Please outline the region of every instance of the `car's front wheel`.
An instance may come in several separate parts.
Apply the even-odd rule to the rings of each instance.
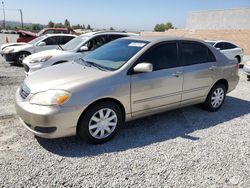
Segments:
[[[23,61],[26,57],[30,55],[30,53],[26,52],[20,52],[16,55],[15,59],[14,59],[16,64],[19,65],[23,65]]]
[[[219,83],[214,86],[213,87],[210,91],[204,104],[204,106],[207,110],[212,111],[216,111],[223,105],[226,95],[226,89],[224,85],[225,84]]]
[[[78,134],[81,138],[90,143],[103,143],[109,140],[116,135],[118,131],[123,123],[123,121],[122,112],[120,108],[116,103],[112,102],[101,102],[93,105],[83,114],[79,122],[78,127]]]

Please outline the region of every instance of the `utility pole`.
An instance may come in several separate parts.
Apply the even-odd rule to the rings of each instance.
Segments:
[[[21,19],[21,24],[22,30],[24,26],[23,23],[23,16],[22,9],[18,9],[20,13]]]
[[[3,18],[4,16],[3,21],[3,27],[5,30],[6,25],[5,20],[5,12],[4,1],[2,1],[3,11]]]

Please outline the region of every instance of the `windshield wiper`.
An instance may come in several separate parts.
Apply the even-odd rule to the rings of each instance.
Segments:
[[[60,44],[58,43],[59,48],[63,51],[64,51],[64,50]]]
[[[99,70],[106,71],[107,69],[107,68],[93,62],[84,60],[85,59],[80,58],[80,59],[85,65],[89,67],[92,66],[93,66],[99,69]]]

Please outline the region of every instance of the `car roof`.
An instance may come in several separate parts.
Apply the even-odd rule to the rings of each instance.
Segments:
[[[204,41],[202,40],[191,38],[182,37],[170,36],[144,36],[138,35],[140,36],[132,36],[124,38],[121,39],[126,39],[137,40],[146,41],[154,43],[157,43],[167,41],[175,41],[180,40],[189,41],[200,42],[204,43]]]
[[[58,33],[54,34],[48,34],[42,35],[47,37],[58,36],[69,36],[76,37],[76,35],[70,34],[61,33]]]
[[[100,34],[111,34],[109,35],[113,34],[117,34],[128,35],[135,35],[135,36],[139,34],[134,33],[130,33],[119,31],[94,31],[96,32],[91,32],[80,35],[80,36],[84,36],[88,37]]]
[[[213,43],[224,42],[230,43],[234,44],[232,42],[224,40],[205,40],[205,42],[215,42]]]

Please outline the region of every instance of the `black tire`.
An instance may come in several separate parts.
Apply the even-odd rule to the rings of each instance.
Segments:
[[[226,95],[226,89],[224,84],[220,83],[219,83],[215,85],[214,85],[212,89],[210,91],[208,95],[204,104],[203,105],[204,108],[209,111],[214,112],[220,109],[224,102]],[[219,90],[222,89],[223,91],[223,98],[221,102],[219,102],[218,106],[214,106],[212,103],[214,102],[212,98],[214,97],[216,89],[218,92],[218,88]]]
[[[247,75],[247,78],[250,79],[250,75]]]
[[[236,59],[238,64],[242,63],[241,62],[241,58],[238,56],[236,56],[235,59]]]
[[[104,143],[108,141],[115,136],[124,122],[123,121],[122,111],[118,105],[116,103],[112,102],[100,102],[91,106],[82,116],[78,124],[77,134],[84,140],[89,143],[98,144]],[[90,132],[90,127],[89,129],[90,123],[94,121],[90,119],[97,114],[99,110],[103,110],[104,109],[111,109],[116,115],[116,125],[112,133],[107,136],[108,137],[102,138],[95,138]],[[105,130],[106,134],[108,134],[107,130],[106,132]],[[101,119],[98,123],[102,121]],[[95,131],[98,129],[97,127]]]
[[[26,52],[20,52],[15,56],[14,60],[16,65],[22,66],[23,64],[22,65],[22,60],[26,57],[30,55],[30,53]]]

